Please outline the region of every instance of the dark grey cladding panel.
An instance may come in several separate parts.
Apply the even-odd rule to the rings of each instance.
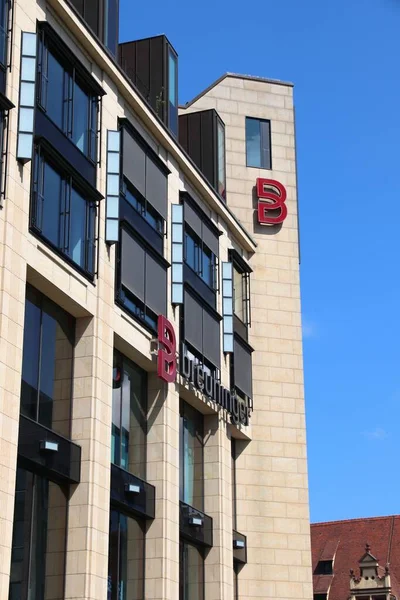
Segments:
[[[148,155],[146,158],[146,199],[160,214],[167,221],[167,176]]]
[[[146,187],[146,155],[143,149],[129,133],[124,127],[123,132],[123,174],[139,191],[145,197]]]
[[[234,375],[235,385],[246,395],[252,399],[252,363],[251,352],[246,348],[235,338],[234,341]]]
[[[220,322],[207,311],[203,307],[203,352],[205,357],[214,365],[220,369]]]
[[[203,307],[185,290],[184,299],[184,326],[185,340],[201,353],[203,352]]]
[[[184,219],[185,221],[199,237],[201,240],[202,236],[202,220],[196,211],[185,201],[184,208]]]
[[[206,223],[203,223],[203,233],[202,237],[203,241],[214,254],[218,257],[219,255],[219,236],[214,233],[207,225]]]
[[[126,230],[122,229],[121,234],[121,283],[143,302],[145,301],[145,252],[143,248]]]
[[[167,278],[166,268],[156,261],[151,254],[146,254],[146,305],[154,312],[158,315],[164,315],[167,313],[166,302]]]

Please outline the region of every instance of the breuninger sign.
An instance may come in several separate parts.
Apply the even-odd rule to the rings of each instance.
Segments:
[[[240,398],[233,392],[221,385],[220,381],[205,371],[202,366],[195,363],[185,352],[185,345],[182,343],[182,350],[179,359],[179,374],[188,382],[206,397],[210,399],[227,411],[230,414],[232,423],[239,424],[248,425],[251,413],[251,408]],[[176,381],[177,373],[176,338],[173,326],[164,315],[158,316],[158,339],[159,347],[157,357],[157,372],[159,377],[163,380],[169,383]]]

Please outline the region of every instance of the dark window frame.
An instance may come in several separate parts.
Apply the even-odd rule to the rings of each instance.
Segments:
[[[70,405],[69,410],[69,427],[68,436],[63,435],[63,437],[69,437],[71,432],[73,404],[73,396],[72,391],[74,374],[73,368],[75,357],[75,350],[76,332],[75,334],[76,323],[75,319],[66,311],[37,289],[28,284],[26,287],[25,304],[29,301],[40,310],[40,319],[38,337],[39,335],[38,359],[36,376],[37,378],[36,400],[35,419],[31,415],[27,415],[22,411],[23,405],[22,400],[23,386],[21,386],[21,395],[20,408],[21,414],[30,418],[35,422],[48,427],[48,424],[39,421],[40,415],[41,376],[43,355],[42,350],[44,341],[43,338],[43,314],[50,315],[46,310],[46,303],[52,308],[55,313],[59,315],[65,322],[69,321],[71,331],[69,331],[68,340],[72,349],[72,355],[70,359],[72,364],[70,376],[71,382],[71,394],[69,400]],[[27,349],[26,342],[24,336],[23,347],[22,368],[21,377],[23,376],[24,370],[24,357]]]
[[[101,164],[101,137],[102,125],[101,121],[102,105],[101,99],[105,92],[93,78],[91,74],[79,61],[71,51],[47,23],[39,23],[38,30],[38,57],[36,71],[37,84],[36,89],[36,105],[64,135],[68,139],[72,142],[79,152],[95,166]],[[66,112],[63,117],[63,128],[59,127],[47,113],[48,74],[46,72],[48,68],[48,56],[49,52],[63,69],[64,77],[64,88],[63,108]],[[87,149],[81,150],[73,139],[75,85],[76,83],[88,99],[87,127],[85,131],[87,138]]]
[[[171,44],[167,40],[166,45],[167,79],[168,87],[168,98],[166,98],[167,110],[166,109],[167,125],[169,130],[175,138],[178,138],[179,125],[178,110],[179,105],[178,94],[178,56]],[[176,116],[175,117],[176,121],[175,125],[176,125],[175,129],[172,128],[171,117],[171,108],[169,95],[171,92],[169,84],[170,84],[170,58],[171,56],[174,63],[175,68],[174,83],[175,81],[174,91],[174,97],[177,105],[172,105],[176,112]]]
[[[206,358],[204,354],[204,343],[203,346],[203,353],[193,347],[190,342],[186,341],[185,326],[185,302],[183,301],[180,317],[180,334],[181,346],[183,343],[192,355],[198,360],[200,365],[204,366],[209,369],[214,378],[219,381],[221,380],[221,368]],[[203,299],[192,286],[188,286],[185,282],[184,287],[184,299],[186,292],[200,305],[202,309],[210,314],[216,319],[218,319],[221,327],[222,318],[220,314]],[[220,356],[221,354],[221,342],[220,344]]]
[[[205,468],[204,450],[205,446],[204,425],[204,415],[185,401],[180,398],[179,405],[179,417],[180,421],[179,430],[179,465],[180,469],[179,484],[179,493],[180,501],[202,512],[204,511],[205,491]],[[195,506],[191,503],[186,502],[185,497],[185,475],[184,470],[181,469],[181,459],[184,455],[183,448],[183,443],[184,431],[183,426],[181,432],[181,419],[185,420],[185,414],[187,414],[187,406],[189,409],[189,413],[192,411],[196,413],[196,417],[198,420],[196,426],[201,422],[200,430],[196,434],[201,444],[201,482],[202,486],[201,493],[201,506]],[[181,498],[181,491],[183,496]],[[184,457],[183,459],[183,465],[184,463]]]
[[[245,119],[245,130],[246,152],[246,168],[256,168],[266,170],[272,170],[272,153],[271,124],[271,120],[267,119],[263,119],[259,118],[246,116]],[[248,144],[247,129],[247,125],[249,121],[257,121],[259,125],[260,134],[259,161],[259,165],[250,164],[248,157]],[[261,123],[268,123],[268,130],[269,128],[267,144],[268,142],[268,147],[269,163],[263,165],[263,140],[266,141],[262,132],[261,127]]]
[[[21,600],[27,600],[30,595],[30,577],[32,566],[33,554],[37,555],[36,559],[38,560],[37,549],[33,545],[33,532],[35,528],[38,508],[37,503],[37,487],[44,485],[47,489],[47,504],[44,508],[42,504],[39,509],[46,509],[46,529],[39,532],[45,539],[47,550],[47,527],[49,520],[49,507],[48,503],[49,487],[49,482],[57,486],[65,499],[65,526],[63,529],[63,552],[64,556],[62,580],[62,589],[65,586],[66,570],[68,523],[69,495],[69,486],[60,484],[38,474],[34,472],[18,466],[17,473],[17,477],[24,472],[28,480],[26,488],[24,492],[24,516],[28,519],[23,521],[24,525],[28,527],[29,537],[25,531],[22,561],[17,562],[22,564],[22,569],[23,576],[21,582],[21,589],[17,597]],[[15,517],[18,510],[14,510],[12,545],[12,554],[15,550]],[[40,556],[39,565],[42,571],[45,576],[46,563],[42,554]],[[11,591],[12,581],[11,582],[13,561],[11,557],[9,593],[9,599],[12,599]],[[14,501],[16,506],[19,494],[23,490],[17,491],[18,478],[16,484]]]
[[[331,559],[325,559],[327,560],[322,560],[318,561],[317,565],[314,571],[315,576],[316,575],[333,575],[333,560]]]
[[[233,314],[240,323],[246,327],[246,331],[251,325],[251,280],[250,276],[252,272],[251,268],[239,254],[236,250],[230,249],[228,254],[233,270],[235,270],[242,276],[243,306],[243,313],[245,317],[245,320],[241,319],[235,311],[235,279],[234,272],[232,276],[233,294]],[[246,342],[247,340],[247,334],[246,336]]]
[[[125,366],[140,374],[141,378],[141,407],[144,412],[144,417],[143,430],[145,442],[143,461],[144,472],[139,474],[129,470],[121,465],[122,450],[123,442],[123,437],[120,432],[120,436],[119,462],[113,462],[113,456],[111,462],[120,468],[126,470],[136,476],[144,480],[146,479],[147,455],[147,445],[148,423],[147,415],[148,407],[148,376],[146,371],[144,370],[118,350],[114,348],[114,364],[113,389],[121,389],[121,395],[119,415],[120,419],[120,430],[122,430],[123,412],[124,407],[123,390],[122,386]],[[129,440],[128,448],[133,444],[135,444],[135,440]],[[112,436],[113,432],[114,423],[112,418]],[[119,372],[119,378],[114,375]],[[114,397],[112,407],[114,410]],[[130,401],[129,406],[130,409]]]
[[[214,294],[218,291],[218,258],[197,234],[193,230],[184,220],[184,232],[183,255],[183,261],[207,286]],[[198,264],[193,266],[188,262],[187,236],[194,242],[195,262]],[[210,263],[210,275],[213,285],[210,285],[207,280],[203,278],[204,264],[204,255],[209,253]],[[196,259],[196,253],[197,255],[197,262]]]
[[[95,277],[98,273],[99,231],[99,203],[101,196],[98,192],[86,183],[67,165],[53,148],[43,140],[37,140],[34,149],[34,161],[31,178],[30,221],[30,231],[37,236],[56,253],[93,283]],[[85,260],[83,266],[73,260],[66,251],[60,248],[50,240],[42,233],[41,226],[38,222],[39,198],[43,196],[44,186],[43,172],[46,163],[59,175],[65,188],[64,195],[69,194],[69,199],[65,201],[70,203],[71,192],[74,188],[86,203],[86,233],[84,242],[85,246]],[[66,223],[70,224],[70,212],[65,210]],[[92,271],[88,262],[90,254],[92,258]],[[92,223],[92,238],[89,230],[90,222]],[[68,232],[68,246],[70,241],[70,232]],[[90,221],[89,212],[93,213]],[[89,252],[90,245],[92,250]]]
[[[5,98],[0,98],[0,207],[2,206],[6,196],[7,177],[8,169],[8,160],[9,154],[8,150],[9,142],[9,110],[15,106]]]
[[[110,510],[109,529],[109,553],[107,583],[107,600],[120,600],[121,564],[121,517],[127,519],[132,519],[139,527],[142,533],[143,552],[142,559],[142,576],[141,580],[142,584],[143,598],[145,597],[145,589],[146,585],[145,572],[145,563],[146,553],[145,549],[146,541],[146,528],[145,521],[132,514],[129,514],[116,507],[115,508],[111,502]],[[118,522],[117,525],[118,529],[117,536],[117,544],[114,544],[114,551],[111,552],[112,545],[114,540],[111,534],[111,528],[112,520],[114,515],[117,515]],[[111,577],[114,576],[109,574],[113,568],[117,575],[117,584],[110,590]],[[128,563],[128,556],[126,556],[126,560]],[[127,539],[127,546],[129,545]]]
[[[3,5],[4,23],[0,25],[0,30],[2,30],[3,40],[2,45],[0,42],[0,46],[3,45],[1,53],[3,53],[4,61],[0,61],[0,69],[4,71],[5,75],[7,70],[11,72],[12,60],[12,39],[14,15],[14,0],[1,0]]]
[[[123,285],[121,280],[122,258],[122,244],[119,242],[116,256],[115,283],[115,300],[118,305],[143,326],[152,333],[157,332],[158,315],[132,292]],[[119,237],[121,241],[121,230],[123,229],[143,247],[146,253],[151,255],[154,260],[167,269],[169,268],[170,264],[148,244],[149,243],[127,223],[120,223],[119,230]],[[126,302],[127,300],[136,306],[134,310],[130,309]],[[165,290],[166,300],[166,306],[168,303],[167,286]]]
[[[200,600],[205,600],[205,550],[200,546],[189,542],[181,538],[180,537],[179,548],[179,600],[191,600],[185,593],[186,582],[186,578],[188,571],[186,567],[185,560],[185,547],[190,546],[196,549],[202,559],[202,592]]]
[[[146,222],[159,236],[162,240],[166,234],[166,224],[164,219],[152,205],[122,173],[121,180],[121,191],[120,193],[122,197]],[[127,194],[131,194],[135,199],[138,205],[136,208],[128,199]],[[147,216],[147,214],[151,215],[158,225],[155,228]]]

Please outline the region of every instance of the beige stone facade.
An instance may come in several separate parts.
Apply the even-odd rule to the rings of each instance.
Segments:
[[[215,108],[226,126],[227,206],[220,199],[119,68],[66,0],[30,1],[14,0],[11,64],[6,94],[16,108],[9,110],[6,186],[0,214],[0,503],[0,599],[8,598],[9,590],[20,411],[26,286],[27,282],[76,319],[70,437],[82,450],[80,483],[69,487],[64,600],[106,600],[108,586],[113,355],[115,348],[148,373],[147,482],[156,487],[155,518],[145,526],[145,600],[177,600],[179,596],[179,397],[204,414],[204,512],[213,518],[213,544],[205,558],[205,600],[234,600],[233,577],[231,437],[237,438],[237,530],[247,536],[247,561],[238,575],[238,596],[241,600],[276,599],[312,600],[301,329],[293,88],[289,84],[233,75],[224,77],[180,112]],[[103,88],[101,119],[101,159],[97,169],[97,190],[106,196],[106,130],[117,130],[119,118],[127,118],[168,167],[168,234],[164,239],[164,256],[171,262],[170,205],[179,203],[179,193],[185,189],[220,230],[219,262],[228,261],[228,250],[234,247],[251,266],[251,322],[249,342],[253,347],[253,411],[249,427],[232,426],[225,412],[193,391],[182,379],[168,385],[158,378],[153,334],[115,303],[116,245],[107,245],[104,239],[106,202],[99,201],[98,269],[92,282],[30,231],[32,161],[21,163],[16,158],[20,78],[21,32],[36,32],[37,21],[47,21]],[[265,228],[256,222],[255,178],[268,177],[279,180],[287,188],[288,217],[280,228]],[[245,116],[271,120],[272,172],[246,167]],[[168,269],[167,317],[179,333],[181,307],[171,305],[171,269]],[[221,353],[221,382],[230,388],[229,356]],[[217,294],[217,309],[222,315],[222,297]],[[57,519],[55,503],[51,505],[52,518]],[[57,591],[45,598],[62,598]],[[58,418],[62,423],[66,416],[63,411]],[[57,557],[64,555],[57,547]]]

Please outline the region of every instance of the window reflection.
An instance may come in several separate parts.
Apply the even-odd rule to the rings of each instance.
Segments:
[[[180,595],[179,600],[204,600],[204,555],[203,550],[181,540],[180,545]]]
[[[271,152],[270,129],[270,121],[246,117],[246,163],[248,167],[254,167],[266,169],[271,169]]]
[[[218,156],[218,192],[221,197],[226,198],[226,186],[225,163],[225,130],[223,124],[218,120],[217,130]]]
[[[180,500],[200,510],[203,510],[204,497],[203,454],[203,415],[181,400],[180,407]]]
[[[35,174],[31,221],[33,227],[47,240],[60,251],[66,254],[69,258],[86,272],[92,275],[94,270],[95,248],[95,232],[96,206],[94,201],[87,200],[75,187],[71,177],[57,171],[54,167],[38,148],[35,154]]]
[[[164,227],[164,220],[152,206],[146,201],[142,200],[139,196],[139,194],[135,194],[125,183],[124,188],[125,188],[123,193],[126,199],[129,203],[149,224],[154,230],[161,234],[163,233]]]
[[[145,469],[146,465],[147,389],[147,374],[119,353],[115,353],[114,358],[113,402],[112,413],[112,462],[139,477],[144,479],[146,475]]]
[[[209,248],[199,239],[186,223],[185,228],[185,261],[203,280],[208,286],[214,289],[215,287],[215,280],[216,258]]]
[[[69,438],[72,386],[72,362],[73,356],[75,323],[74,319],[44,296],[28,285],[26,296],[21,394],[21,413],[26,416]]]
[[[10,4],[10,0],[0,0],[0,62],[5,68],[7,59],[7,51],[8,29],[9,12]]]
[[[39,73],[40,105],[50,119],[66,134],[81,151],[93,161],[97,160],[97,141],[98,97],[87,88],[87,83],[81,75],[71,64],[67,62],[61,51],[48,39],[40,40],[40,59],[41,69]]]
[[[168,61],[168,75],[169,79],[168,84],[168,121],[169,127],[173,134],[176,136],[178,132],[178,110],[177,87],[177,61],[176,57],[169,48]]]
[[[107,600],[142,600],[144,596],[144,526],[140,521],[125,515],[111,508],[110,515],[109,546],[109,560],[108,583]]]
[[[42,600],[47,597],[56,600],[62,600],[64,595],[65,552],[67,511],[67,492],[54,483],[23,469],[19,468],[17,472],[16,484],[9,596],[9,600]]]

